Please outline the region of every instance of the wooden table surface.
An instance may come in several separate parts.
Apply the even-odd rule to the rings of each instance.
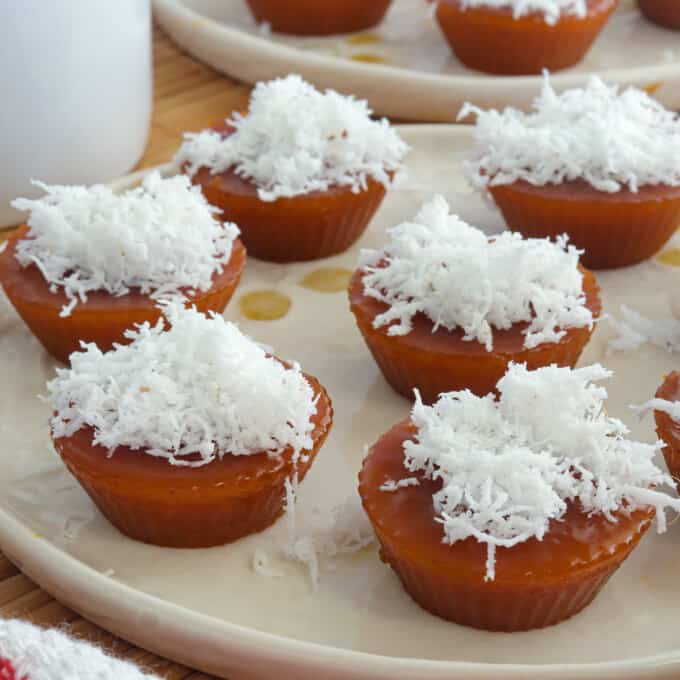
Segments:
[[[138,167],[142,168],[169,161],[179,145],[184,131],[201,129],[235,109],[243,108],[248,98],[249,88],[226,78],[181,52],[160,30],[156,29],[154,36],[154,111],[151,132],[147,147]],[[0,618],[20,618],[45,626],[65,626],[73,634],[102,645],[116,655],[135,661],[149,670],[169,680],[189,679],[194,680],[210,680],[211,676],[196,672],[151,654],[109,634],[60,604],[24,575],[0,552]]]

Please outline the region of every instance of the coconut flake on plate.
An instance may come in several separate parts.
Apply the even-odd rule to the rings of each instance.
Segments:
[[[550,529],[550,523],[564,518],[569,503],[578,502],[585,513],[596,513],[615,523],[616,513],[633,511],[645,505],[656,508],[659,533],[666,529],[664,509],[680,510],[680,500],[665,494],[660,487],[672,485],[672,479],[653,462],[663,443],[648,444],[627,439],[628,430],[622,422],[605,414],[606,389],[595,384],[613,374],[598,364],[577,369],[550,366],[529,372],[524,365],[512,364],[498,384],[499,400],[491,394],[481,398],[467,391],[444,393],[432,407],[423,404],[418,394],[410,416],[418,432],[403,447],[405,472],[441,482],[441,488],[433,497],[434,508],[443,530],[442,540],[449,545],[472,537],[487,547],[486,580],[495,579],[495,550],[512,547],[533,538],[541,540]]]
[[[285,560],[300,564],[306,569],[312,590],[317,590],[321,580],[322,570],[333,571],[336,566],[335,559],[341,556],[356,554],[376,541],[372,526],[362,507],[360,499],[356,490],[343,501],[325,510],[315,507],[310,508],[302,520],[298,515],[298,503],[304,504],[304,499],[298,499],[298,491],[294,483],[287,483],[286,488],[286,515],[288,528],[286,541],[277,547],[278,553]],[[252,558],[252,568],[257,574],[269,577],[276,577],[283,575],[281,571],[271,566],[270,554],[262,550],[256,550]]]
[[[469,103],[464,105],[459,114],[459,120],[471,114],[477,117],[474,132],[476,144],[471,157],[464,164],[465,173],[474,186],[484,189],[490,186],[506,185],[522,180],[537,186],[583,180],[599,191],[614,193],[624,189],[637,192],[640,187],[652,185],[680,186],[680,118],[677,113],[668,110],[642,90],[632,87],[624,89],[608,85],[596,76],[592,76],[584,88],[569,89],[557,95],[546,72],[541,93],[534,101],[532,109],[528,114],[513,108],[485,111]]]
[[[53,438],[68,437],[84,427],[91,427],[94,433],[93,444],[103,446],[114,456],[117,447],[128,447],[143,454],[165,459],[172,465],[199,467],[227,454],[237,456],[267,452],[274,456],[289,448],[296,453],[312,448],[313,416],[316,412],[316,396],[297,364],[284,365],[247,337],[233,324],[214,314],[207,316],[174,302],[164,307],[170,327],[166,331],[164,318],[152,327],[147,323],[125,333],[131,344],[117,346],[104,354],[92,343],[70,356],[71,368],[57,368],[57,377],[47,384],[47,400],[52,410],[51,427]]]
[[[349,187],[355,194],[366,189],[368,180],[372,179],[388,187],[392,186],[393,176],[402,169],[402,161],[409,148],[386,119],[373,120],[367,102],[342,95],[332,90],[320,92],[297,75],[258,83],[252,93],[247,114],[235,113],[228,122],[235,130],[228,137],[214,130],[186,134],[184,142],[175,157],[175,164],[192,176],[203,166],[215,174],[230,170],[256,186],[260,200],[271,201],[327,190],[333,187]]]
[[[680,401],[674,401],[658,398],[654,398],[638,406],[630,407],[642,417],[651,411],[659,411],[668,414],[673,421],[680,423]]]
[[[608,314],[606,318],[618,335],[609,341],[607,347],[607,353],[620,351],[625,352],[635,350],[643,344],[649,343],[671,352],[680,352],[680,321],[676,319],[668,319],[652,320],[645,317],[635,310],[622,304],[620,308],[622,318],[618,320]]]
[[[37,200],[21,198],[11,202],[16,209],[28,212],[28,234],[17,243],[15,257],[22,266],[36,265],[54,294],[62,288],[69,301],[60,314],[67,317],[79,302],[86,302],[88,293],[101,290],[117,297],[125,295],[135,288],[155,299],[181,295],[183,290],[209,290],[215,273],[221,273],[231,256],[233,242],[240,233],[236,225],[228,222],[222,223],[217,217],[218,210],[209,205],[199,187],[193,187],[188,179],[181,175],[165,179],[156,170],[147,175],[140,186],[118,195],[102,184],[89,187],[51,185],[35,182],[46,194]]]
[[[363,250],[360,256],[365,294],[387,305],[389,309],[375,317],[375,328],[387,326],[389,335],[407,335],[412,329],[413,317],[423,313],[433,322],[433,332],[441,327],[449,330],[464,329],[466,341],[476,341],[493,351],[493,330],[509,329],[514,323],[529,322],[524,332],[524,346],[529,349],[546,342],[558,342],[571,327],[592,327],[594,320],[583,293],[583,276],[578,266],[580,252],[563,237],[555,243],[547,239],[525,239],[518,233],[504,232],[489,239],[483,232],[450,213],[449,205],[442,196],[435,196],[433,200],[423,205],[414,220],[389,229],[387,242],[381,250]]]

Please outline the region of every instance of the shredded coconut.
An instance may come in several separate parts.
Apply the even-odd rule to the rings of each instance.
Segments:
[[[294,562],[300,562],[307,570],[311,586],[314,591],[318,588],[321,579],[322,563],[328,571],[334,568],[334,559],[342,555],[355,554],[375,542],[375,534],[361,504],[358,493],[354,492],[340,504],[333,506],[328,512],[322,512],[317,508],[313,508],[304,526],[300,526],[296,513],[297,491],[292,483],[287,483],[286,488],[286,515],[288,523],[288,539],[281,549],[283,557]],[[257,573],[268,576],[276,576],[269,572],[269,557],[261,551],[257,551],[253,558],[253,568]]]
[[[607,348],[608,353],[619,351],[625,352],[634,350],[643,344],[649,343],[671,352],[680,352],[680,321],[673,319],[651,320],[644,317],[634,310],[622,304],[620,309],[623,318],[619,321],[608,314],[607,320],[618,334],[615,338],[609,341]]]
[[[104,354],[93,344],[84,345],[84,351],[71,354],[71,369],[57,369],[57,377],[47,384],[47,400],[55,414],[50,421],[53,437],[68,437],[86,425],[94,428],[94,442],[114,454],[117,447],[124,446],[167,460],[174,465],[200,467],[226,454],[247,455],[266,451],[274,455],[290,446],[296,453],[312,448],[313,415],[317,409],[313,390],[296,364],[286,367],[241,333],[235,325],[216,315],[207,316],[173,303],[164,309],[172,328],[165,332],[162,318],[153,328],[147,323],[125,333],[133,344],[117,346]]]
[[[282,197],[292,197],[317,191],[325,191],[334,186],[349,186],[355,194],[366,188],[367,180],[371,178],[389,187],[394,173],[402,168],[402,159],[409,148],[387,120],[373,120],[367,102],[342,95],[329,89],[322,93],[295,74],[284,78],[257,84],[250,99],[249,112],[245,117],[237,112],[229,122],[235,129],[234,133],[226,137],[212,130],[186,134],[184,142],[175,158],[176,164],[192,175],[201,167],[208,167],[213,174],[232,169],[241,177],[257,185],[259,198],[264,201],[274,201]]]
[[[419,480],[415,477],[407,477],[409,478],[404,478],[397,481],[390,479],[380,486],[380,491],[394,492],[402,488],[406,488],[411,486],[415,486],[419,485]]]
[[[389,335],[406,335],[411,331],[413,316],[422,312],[434,323],[433,332],[441,327],[451,330],[460,327],[465,331],[464,341],[479,341],[490,352],[493,348],[493,329],[507,329],[515,322],[530,322],[525,331],[524,347],[532,348],[542,343],[559,341],[570,327],[593,326],[592,312],[586,307],[578,263],[580,251],[568,244],[566,236],[554,243],[547,239],[523,239],[520,234],[505,232],[489,239],[484,233],[451,214],[446,199],[437,195],[430,203],[425,204],[412,222],[407,222],[388,230],[389,240],[383,250],[362,250],[360,261],[365,272],[363,280],[365,294],[388,305],[389,309],[375,318],[374,327],[388,326]]]
[[[463,165],[468,178],[478,188],[510,184],[520,179],[539,186],[581,179],[600,191],[614,193],[626,187],[636,193],[639,187],[647,185],[680,185],[680,118],[643,91],[632,87],[620,91],[618,86],[609,86],[593,75],[584,89],[570,89],[558,95],[552,87],[546,72],[542,91],[529,114],[510,108],[486,111],[466,103],[459,113],[459,119],[472,114],[476,115],[475,137],[476,147],[472,157]]]
[[[670,416],[672,420],[680,423],[680,401],[671,401],[658,398],[654,398],[641,405],[631,407],[636,413],[642,417],[651,411],[659,411],[665,413]]]
[[[106,186],[50,186],[34,181],[47,194],[38,200],[17,199],[11,203],[18,210],[30,211],[28,236],[18,242],[15,256],[23,268],[35,263],[53,292],[62,287],[70,302],[62,311],[62,316],[68,316],[79,301],[86,302],[88,293],[102,289],[115,296],[124,296],[134,287],[156,299],[180,294],[182,288],[206,290],[211,287],[213,274],[221,271],[231,256],[233,242],[240,232],[234,224],[220,222],[214,215],[218,210],[209,205],[198,187],[192,187],[188,178],[181,176],[163,179],[158,172],[151,172],[140,186],[119,195]]]
[[[443,541],[450,544],[472,537],[488,546],[487,581],[495,578],[495,549],[508,548],[532,538],[542,540],[553,521],[562,519],[570,502],[579,502],[584,513],[599,513],[614,523],[617,515],[647,505],[656,507],[659,533],[665,530],[664,508],[680,509],[680,502],[659,490],[662,485],[672,485],[672,480],[655,465],[654,456],[663,443],[647,444],[626,439],[627,427],[620,421],[605,415],[602,408],[608,392],[594,383],[612,375],[599,364],[574,370],[552,366],[529,372],[524,365],[512,364],[498,385],[500,400],[491,395],[480,398],[467,391],[444,393],[433,406],[425,406],[417,393],[411,416],[418,433],[404,444],[404,468],[443,483],[432,499],[444,532]]]
[[[512,9],[514,19],[533,13],[541,13],[547,24],[552,25],[556,24],[562,15],[574,15],[580,18],[587,17],[587,5],[586,0],[458,0],[462,9],[485,7],[496,9]]]

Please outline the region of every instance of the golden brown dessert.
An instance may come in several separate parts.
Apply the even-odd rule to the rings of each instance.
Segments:
[[[440,0],[437,5],[436,16],[444,34],[453,51],[463,64],[473,69],[499,75],[518,75],[539,74],[545,69],[555,71],[569,67],[581,61],[617,6],[619,0],[587,0],[587,10],[585,17],[565,12],[549,23],[541,13],[537,12],[516,16],[512,7],[475,6],[467,6],[460,0]]]
[[[102,354],[92,346],[71,356],[71,369],[58,369],[56,378],[48,384],[48,400],[52,408],[51,432],[54,445],[67,467],[111,523],[130,538],[158,545],[191,548],[225,544],[270,526],[294,500],[298,484],[303,480],[330,431],[334,414],[328,394],[316,379],[302,372],[298,365],[276,360],[219,315],[207,316],[174,303],[165,308],[169,328],[146,326],[131,334],[132,343]]]
[[[343,96],[333,91],[320,92],[297,76],[288,77],[256,85],[246,114],[234,113],[232,118],[197,134],[188,133],[176,157],[176,164],[199,185],[210,202],[222,210],[224,218],[237,223],[249,255],[268,261],[280,262],[305,261],[327,257],[345,251],[362,235],[394,180],[408,147],[386,120],[372,120],[366,102]]]
[[[208,547],[232,542],[246,535],[261,531],[275,522],[284,513],[286,494],[285,485],[295,474],[299,483],[304,479],[331,428],[333,412],[327,393],[315,378],[305,375],[318,399],[317,413],[313,417],[313,447],[302,452],[302,458],[295,462],[291,447],[273,457],[268,452],[245,456],[226,455],[202,467],[172,466],[166,461],[126,447],[117,447],[110,457],[104,447],[93,445],[93,428],[84,428],[69,437],[58,438],[53,442],[65,464],[107,519],[124,534],[136,540],[157,545],[182,548]]]
[[[239,225],[241,237],[246,244],[250,255],[262,260],[276,262],[307,261],[331,256],[345,251],[360,238],[383,200],[386,190],[382,184],[369,179],[365,190],[354,194],[350,187],[332,187],[327,190],[266,202],[259,199],[256,186],[251,182],[243,179],[230,170],[213,175],[208,168],[201,168],[191,180],[200,187],[209,202],[222,210],[225,217]]]
[[[384,251],[376,251],[369,264],[356,269],[349,286],[349,303],[360,331],[385,378],[396,391],[411,399],[416,388],[426,403],[435,402],[441,392],[468,389],[480,396],[493,392],[511,362],[526,363],[532,370],[550,364],[574,367],[593,331],[593,323],[601,313],[600,291],[594,274],[578,265],[578,253],[544,241],[526,242],[507,232],[489,240],[482,232],[449,215],[447,203],[439,199],[424,206],[413,222],[392,229]],[[561,313],[566,327],[541,336],[542,341],[530,340],[538,314],[548,310],[551,322]],[[530,273],[535,264],[551,258],[554,263],[554,272],[543,266]],[[407,323],[402,319],[400,310],[406,310]],[[554,296],[545,309],[545,300]]]
[[[386,328],[374,328],[375,318],[387,310],[387,305],[363,294],[363,273],[359,270],[354,273],[350,287],[350,304],[363,337],[385,378],[396,391],[412,399],[414,389],[418,389],[425,403],[434,403],[440,393],[468,388],[475,394],[483,395],[495,390],[496,383],[502,378],[511,362],[525,363],[531,370],[551,364],[574,367],[594,330],[588,327],[570,328],[558,342],[544,343],[530,349],[523,347],[528,322],[517,323],[508,329],[494,332],[494,348],[489,352],[481,343],[463,341],[464,332],[460,329],[450,330],[441,327],[435,330],[433,322],[422,314],[414,318],[412,331],[407,336],[389,336]],[[584,291],[588,308],[596,319],[601,311],[601,301],[596,278],[592,272],[584,270]]]
[[[593,75],[585,87],[556,93],[546,76],[543,89],[528,114],[509,107],[501,112],[465,105],[460,115],[476,114],[475,148],[465,167],[470,182],[482,191],[490,193],[510,228],[528,237],[558,237],[566,233],[573,244],[584,250],[581,262],[591,269],[615,268],[637,264],[658,252],[673,234],[680,220],[680,118],[640,89],[611,87]]]
[[[535,186],[521,180],[508,185],[492,186],[489,190],[509,227],[527,237],[556,237],[568,232],[572,243],[583,250],[582,263],[593,269],[609,269],[633,265],[652,257],[668,242],[680,223],[680,186],[644,186],[634,193],[625,187],[614,194],[598,191],[580,179],[555,185]]]
[[[642,12],[646,18],[663,27],[676,30],[680,30],[680,6],[676,0],[638,0],[638,4]]]
[[[409,594],[424,608],[436,615],[463,625],[498,631],[520,631],[552,625],[572,616],[589,604],[647,531],[654,513],[650,507],[617,516],[618,523],[609,522],[601,515],[590,517],[575,504],[571,504],[561,521],[553,521],[542,540],[534,538],[508,549],[497,551],[494,582],[485,581],[486,547],[471,537],[450,546],[442,541],[442,530],[431,500],[442,485],[419,477],[419,484],[391,493],[379,490],[386,479],[398,479],[404,475],[402,446],[415,435],[413,425],[406,421],[395,426],[376,443],[365,460],[360,477],[360,492],[381,546],[381,559],[394,569]]]
[[[321,36],[354,32],[368,29],[381,22],[391,4],[391,0],[325,0],[321,2],[313,0],[246,0],[257,22],[268,24],[274,32],[308,36]]]
[[[162,316],[158,306],[163,300],[180,298],[204,312],[222,313],[238,284],[246,263],[246,253],[234,224],[220,221],[202,193],[183,176],[163,178],[155,170],[144,178],[141,185],[119,194],[104,186],[40,186],[46,194],[37,200],[18,199],[12,204],[29,213],[27,223],[10,238],[0,256],[0,282],[12,304],[37,338],[54,357],[63,362],[84,343],[96,343],[101,351],[107,351],[116,343],[126,343],[125,331],[144,322],[155,324]]]
[[[663,508],[679,508],[680,502],[660,489],[669,479],[654,463],[655,446],[625,439],[618,422],[603,413],[603,392],[595,383],[612,374],[598,364],[575,370],[552,366],[533,371],[513,363],[499,385],[499,395],[480,398],[465,391],[443,394],[433,407],[416,400],[409,419],[394,426],[368,451],[359,476],[359,494],[381,545],[381,557],[396,573],[408,594],[422,607],[444,619],[481,629],[512,632],[545,627],[566,620],[588,605],[638,544],[657,513],[660,529],[664,528]]]
[[[62,309],[70,303],[62,289],[52,292],[37,266],[33,264],[23,269],[14,256],[17,243],[27,236],[28,227],[22,227],[10,240],[4,253],[0,254],[0,282],[7,296],[21,317],[35,336],[52,356],[63,363],[68,363],[69,356],[81,348],[81,342],[95,343],[102,352],[111,349],[115,343],[126,343],[125,331],[145,322],[156,324],[162,314],[155,299],[134,289],[123,296],[115,296],[102,290],[89,293],[86,302],[80,302],[67,317],[61,316]],[[188,304],[192,304],[201,312],[223,312],[237,287],[246,264],[246,252],[240,240],[233,241],[233,250],[230,260],[221,272],[213,274],[213,285],[207,291],[184,291]]]

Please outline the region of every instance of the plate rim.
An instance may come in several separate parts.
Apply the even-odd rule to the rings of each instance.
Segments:
[[[290,666],[302,678],[323,678],[329,680],[360,677],[372,680],[392,680],[397,672],[402,680],[573,680],[578,677],[596,680],[638,680],[643,677],[661,679],[676,677],[680,672],[680,648],[660,654],[617,661],[565,664],[508,664],[461,661],[441,661],[411,657],[396,657],[326,645],[261,631],[196,612],[125,584],[80,561],[55,544],[37,535],[9,511],[0,505],[0,548],[26,575],[57,600],[106,630],[141,647],[193,668],[218,675],[223,672],[216,664],[230,655],[245,664],[256,658],[259,665],[282,669]],[[472,139],[473,129],[467,126],[425,124],[394,126],[414,146],[419,138],[444,135]],[[136,171],[108,183],[114,190],[121,190],[136,183],[152,171],[168,172],[174,168],[172,162]],[[39,550],[35,550],[36,541],[43,542]]]

